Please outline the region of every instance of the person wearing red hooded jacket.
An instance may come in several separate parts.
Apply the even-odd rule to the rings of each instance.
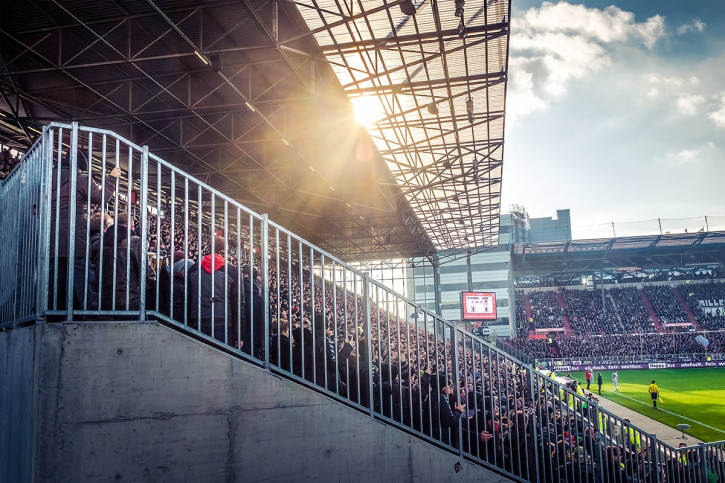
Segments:
[[[188,269],[187,280],[188,318],[190,327],[200,330],[205,334],[235,347],[239,345],[239,327],[244,325],[244,313],[243,309],[244,299],[243,288],[239,284],[237,267],[230,266],[222,254],[225,248],[225,241],[223,237],[217,236],[212,241],[211,253],[205,255],[200,262],[196,262]]]

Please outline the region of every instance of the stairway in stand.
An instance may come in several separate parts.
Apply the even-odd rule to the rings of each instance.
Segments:
[[[566,306],[564,298],[561,292],[557,291],[556,294],[557,304],[560,310],[562,310],[562,318],[565,330],[565,335],[569,336],[573,334],[573,332],[567,315],[563,315],[563,310]]]
[[[655,326],[656,332],[660,333],[665,331],[657,316],[643,288],[638,289],[640,297],[650,316]]]
[[[683,295],[679,287],[675,287],[673,290],[678,301],[688,316],[689,319],[697,331],[702,331],[703,329],[692,312]]]
[[[557,358],[561,357],[561,352],[560,352],[556,338],[552,341],[554,342],[549,346],[552,357]]]
[[[526,294],[523,296],[526,319],[526,324],[529,329],[529,335],[535,335],[536,333],[534,328],[534,324],[530,322],[533,318],[533,312],[531,306],[531,300],[528,294]]]

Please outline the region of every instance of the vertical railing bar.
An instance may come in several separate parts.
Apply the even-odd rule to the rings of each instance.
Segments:
[[[404,422],[403,413],[403,372],[402,355],[400,349],[400,344],[402,340],[400,334],[401,334],[400,329],[401,325],[400,318],[400,313],[398,301],[398,297],[394,294],[392,294],[394,305],[393,307],[388,307],[388,311],[395,313],[395,321],[396,339],[398,343],[397,352],[398,358],[397,362],[398,370],[398,395],[400,418],[400,423]],[[394,420],[395,412],[395,401],[393,401],[391,416],[392,415]],[[389,289],[387,293],[391,293]]]
[[[160,271],[164,269],[161,257],[162,219],[161,220],[162,202],[162,186],[161,182],[162,176],[162,172],[161,163],[156,162],[157,174],[156,218],[156,247],[155,260],[156,266],[153,268],[156,270],[155,287],[155,303],[154,310],[160,313],[160,296],[161,280]],[[148,166],[148,148],[145,153],[147,166],[146,170],[147,178],[150,172]],[[173,281],[173,272],[170,278]],[[171,256],[173,260],[173,250]],[[145,259],[144,264],[146,263],[147,259]],[[144,211],[148,211],[145,207]]]
[[[59,248],[60,242],[60,194],[61,182],[62,160],[62,144],[63,128],[59,128],[58,133],[57,163],[56,190],[56,196],[55,201],[51,199],[51,203],[55,203],[55,239],[51,240],[54,244],[54,278],[53,285],[54,291],[53,306],[53,310],[57,310],[59,301],[61,296],[58,291]],[[61,295],[65,297],[66,293]]]
[[[66,285],[66,320],[71,321],[73,318],[74,305],[75,259],[75,239],[77,202],[75,194],[77,191],[77,153],[78,125],[77,121],[72,123],[71,139],[69,151],[71,165],[70,174],[70,181],[68,223],[67,265]]]
[[[196,330],[201,331],[201,271],[202,269],[201,264],[203,256],[203,237],[202,214],[202,186],[197,184],[197,246],[197,258],[196,263],[198,264],[196,272],[197,282],[196,312],[197,316]]]
[[[368,377],[368,392],[369,414],[371,418],[374,418],[374,403],[373,399],[374,395],[373,384],[373,378],[372,363],[373,359],[372,344],[372,326],[370,300],[370,282],[368,273],[364,273],[362,276],[362,281],[363,285],[362,289],[364,300],[363,310],[364,314],[366,347],[368,359],[367,367]]]
[[[241,271],[242,267],[242,249],[241,230],[242,226],[241,219],[241,210],[238,205],[236,208],[236,252],[235,254],[237,259],[236,268],[237,271],[236,278],[238,285],[236,296],[237,296],[237,316],[235,321],[237,328],[236,332],[237,336],[234,342],[236,348],[242,351],[243,345],[239,342],[243,341],[243,335],[242,318],[244,314],[244,304],[246,304],[246,294],[243,294],[244,290],[244,285],[243,276]]]
[[[294,373],[293,341],[292,314],[293,307],[292,300],[292,292],[293,282],[292,263],[293,251],[291,235],[287,232],[286,236],[287,244],[287,271],[286,269],[288,283],[287,296],[288,318],[289,323],[288,354],[290,363],[288,369],[290,372]]]
[[[39,204],[40,236],[38,251],[39,268],[38,275],[37,307],[40,316],[39,321],[43,322],[47,321],[45,313],[49,308],[49,290],[50,236],[51,218],[53,173],[52,168],[54,130],[44,125],[42,139],[42,158],[41,169],[42,173],[41,190],[41,199]],[[57,288],[53,288],[53,293],[57,293]]]
[[[139,317],[142,321],[147,319],[146,314],[147,274],[148,260],[147,242],[148,236],[148,212],[147,208],[148,200],[148,185],[149,171],[148,167],[149,153],[149,149],[146,144],[141,150],[140,183],[141,197],[139,209],[141,217],[141,251],[140,284]],[[127,274],[130,269],[131,261],[130,254],[131,244],[128,243],[129,256],[127,266]],[[130,293],[130,283],[127,283],[128,293]],[[130,277],[126,279],[130,282]]]
[[[115,311],[117,307],[116,293],[117,279],[117,274],[118,268],[117,264],[118,234],[119,228],[118,221],[120,196],[117,196],[114,205],[114,219],[113,250],[112,258],[113,260],[113,266],[111,280],[112,289],[111,294],[111,308]],[[115,154],[116,166],[120,166],[120,140],[116,138],[115,147]],[[116,177],[115,186],[115,193],[119,193],[120,179]],[[129,165],[127,182],[130,186],[132,182],[130,167],[130,162]],[[126,209],[130,211],[130,198],[126,198]]]
[[[330,260],[331,265],[332,281],[331,279],[332,287],[332,303],[331,303],[333,330],[333,339],[334,343],[333,350],[337,353],[338,341],[337,307],[336,281],[335,264],[334,260]],[[338,367],[336,364],[335,371],[335,393],[339,395],[340,393],[340,385],[341,379]],[[338,356],[336,356],[336,363],[339,363]]]
[[[211,283],[210,287],[211,293],[210,307],[211,311],[211,321],[210,334],[213,340],[215,337],[216,313],[216,291],[215,282],[217,266],[216,265],[216,251],[219,248],[215,246],[216,238],[216,223],[215,219],[216,211],[216,197],[215,193],[211,192],[210,213],[210,232],[209,247],[211,262]]]
[[[184,269],[184,284],[183,323],[189,326],[190,320],[188,291],[189,284],[188,283],[188,264],[186,260],[189,256],[189,178],[184,175],[184,249],[185,261],[183,269]]]
[[[92,176],[93,172],[92,163],[92,137],[93,133],[91,130],[88,135],[87,177],[87,194],[86,205],[87,213],[85,217],[85,230],[84,235],[85,239],[84,262],[83,266],[84,270],[83,299],[81,306],[83,310],[88,310],[88,302],[89,272],[90,246],[89,242],[90,234],[91,209],[92,193]]]
[[[231,320],[231,315],[229,311],[230,303],[229,284],[230,276],[229,272],[230,268],[229,266],[230,262],[228,254],[229,222],[229,204],[228,200],[224,199],[224,219],[223,223],[224,243],[224,342],[228,345],[230,345],[229,323]]]
[[[361,322],[358,317],[360,307],[358,307],[358,298],[356,295],[351,302],[353,302],[352,311],[355,321],[353,330],[354,332],[355,350],[357,359],[356,362],[356,399],[362,407],[366,407],[365,403],[369,404],[369,401],[363,401],[362,394],[362,385],[367,382],[362,381],[362,376],[364,373],[361,367],[361,363],[366,362],[361,355],[361,351],[360,340],[361,330],[365,325],[360,323],[364,321],[364,317]],[[354,294],[358,294],[358,276],[353,272],[352,275],[352,285]],[[366,369],[369,373],[369,362],[368,360]],[[362,293],[362,286],[360,291]],[[368,352],[368,358],[370,357]]]
[[[249,262],[250,294],[247,295],[247,299],[249,303],[249,320],[246,322],[249,324],[250,342],[249,354],[253,357],[257,357],[255,354],[255,331],[254,322],[255,318],[254,301],[254,275],[254,234],[254,218],[249,214]]]
[[[261,234],[260,260],[261,284],[262,298],[265,302],[264,307],[268,307],[269,295],[269,262],[268,258],[269,252],[269,223],[268,214],[263,214],[261,222]],[[269,348],[270,338],[270,314],[268,308],[263,308],[263,320],[264,324],[263,331],[264,368],[269,369],[270,352]]]
[[[101,184],[103,188],[101,196],[101,208],[104,215],[101,220],[101,239],[99,245],[98,263],[99,263],[97,272],[98,302],[98,309],[103,310],[103,288],[102,290],[104,277],[103,264],[104,253],[105,223],[105,214],[107,209],[106,205],[107,201],[105,198],[107,153],[107,136],[104,132],[102,136],[101,149],[102,150],[101,157]]]
[[[327,340],[327,328],[328,330],[326,311],[327,307],[326,286],[326,258],[324,254],[320,254],[320,266],[321,304],[322,317],[321,319],[324,324],[321,333],[325,335],[321,336],[323,341],[322,347],[323,361],[323,381],[324,387],[328,389],[331,383],[328,379],[329,373],[328,375],[327,347],[328,349]],[[318,338],[316,335],[315,339],[317,342]]]
[[[128,282],[130,279],[131,243],[130,243],[132,229],[131,231],[132,220],[134,220],[133,211],[133,207],[131,203],[132,198],[133,180],[132,172],[133,162],[133,149],[130,145],[128,154],[129,166],[128,199],[129,223],[127,224],[126,251],[126,271],[125,278],[126,282],[125,287],[125,310],[130,310],[130,285]],[[143,247],[147,246],[144,239]],[[146,260],[142,260],[143,265]],[[139,206],[139,211],[142,209]],[[141,169],[143,172],[143,165]],[[143,208],[145,211],[145,206]]]
[[[307,380],[307,374],[310,369],[306,367],[306,363],[304,355],[305,343],[304,318],[304,312],[305,308],[304,299],[302,295],[303,289],[303,268],[304,258],[302,241],[298,238],[297,243],[297,252],[298,260],[297,264],[298,268],[298,272],[299,298],[299,308],[300,320],[301,330],[300,328],[301,339],[299,342],[303,351],[303,356],[301,359],[301,373],[303,378]]]
[[[282,368],[281,325],[281,275],[280,260],[281,254],[280,235],[280,231],[278,227],[275,227],[274,234],[275,256],[275,273],[274,277],[275,283],[276,313],[275,315],[277,323],[276,339],[276,353],[275,355],[278,367]]]
[[[408,377],[407,382],[408,386],[407,407],[407,411],[409,424],[408,425],[411,429],[415,427],[413,420],[413,379],[414,375],[413,370],[413,365],[411,359],[411,345],[410,334],[409,309],[410,305],[406,303],[403,317],[405,321],[405,331],[406,335],[405,339],[406,347],[406,359],[408,371]],[[405,413],[403,413],[403,421],[405,421]],[[416,363],[415,367],[417,367],[417,358]]]
[[[175,273],[174,268],[175,262],[174,258],[177,250],[176,243],[176,212],[175,208],[176,204],[176,173],[173,169],[169,171],[170,181],[170,193],[169,197],[170,213],[170,236],[169,263],[170,274],[169,281],[169,313],[174,320],[179,320],[179,314],[174,309],[174,304],[179,302],[174,299],[174,283]],[[188,257],[185,251],[184,256],[184,260]]]

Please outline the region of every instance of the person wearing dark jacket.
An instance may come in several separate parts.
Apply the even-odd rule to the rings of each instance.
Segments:
[[[187,292],[187,278],[188,272],[193,263],[192,261],[186,258],[186,254],[182,251],[176,251],[173,257],[173,302],[170,304],[172,311],[171,315],[173,319],[185,324],[189,317],[188,310],[188,305],[186,302],[185,295]]]
[[[277,324],[277,333],[271,338],[270,353],[270,363],[279,366],[282,370],[291,371],[291,355],[292,345],[290,337],[290,325],[288,319],[280,319]]]
[[[239,300],[244,301],[243,292],[239,298],[239,291],[244,289],[240,286],[238,279],[237,268],[229,265],[221,254],[225,248],[225,241],[223,237],[217,236],[213,240],[211,249],[212,253],[207,254],[198,262],[193,264],[188,271],[187,285],[188,289],[188,311],[189,325],[218,340],[233,346],[238,346],[239,336],[239,325],[244,326],[243,313],[243,307],[239,308]]]
[[[245,265],[242,269],[245,306],[244,305],[245,321],[242,337],[243,343],[242,350],[247,353],[263,361],[265,346],[264,305],[259,280],[259,271],[255,268],[251,269],[249,265]]]
[[[601,395],[601,389],[603,382],[601,373],[599,373],[598,376],[597,380],[598,388],[598,394]]]
[[[156,276],[153,266],[142,258],[142,240],[133,233],[133,221],[126,212],[118,214],[115,225],[108,228],[103,238],[103,271],[101,275],[101,307],[105,310],[139,310],[140,306],[141,275],[142,263],[146,263],[146,282],[153,282]]]
[[[96,294],[101,294],[100,282],[101,258],[103,238],[106,228],[112,224],[112,218],[105,213],[97,212],[90,218],[90,233],[88,241],[89,251],[89,260],[93,265],[93,273],[95,278],[94,289]]]
[[[315,383],[314,374],[315,370],[314,365],[314,336],[309,326],[311,324],[305,315],[301,324],[294,328],[292,332],[294,342],[293,351],[293,370],[294,374],[300,377],[304,377],[307,381]]]
[[[445,375],[440,374],[437,380],[433,378],[433,381],[438,382],[439,391],[437,395],[437,399],[432,399],[435,406],[433,409],[433,429],[434,437],[438,439],[439,435],[442,442],[448,444],[457,444],[457,425],[465,408],[464,404],[457,405],[451,400],[451,396],[454,394],[453,387],[447,384]],[[437,430],[440,426],[440,433]],[[450,429],[453,429],[452,435]]]
[[[98,183],[87,174],[88,162],[84,154],[79,151],[77,158],[76,187],[75,192],[71,193],[72,172],[69,156],[61,164],[61,170],[55,168],[53,172],[51,204],[52,213],[50,243],[50,282],[49,309],[66,310],[67,275],[68,257],[72,257],[73,276],[74,308],[81,309],[85,299],[87,310],[94,310],[98,308],[98,295],[95,289],[96,282],[92,280],[97,270],[91,261],[86,265],[85,258],[90,234],[87,228],[87,217],[88,201],[97,204],[111,200],[115,191],[115,183],[121,172],[117,165],[106,177],[104,186]],[[75,199],[75,227],[70,227],[70,210],[72,197]],[[70,237],[74,240],[74,253],[69,255]],[[57,276],[57,288],[53,285]],[[57,275],[54,271],[57,262]],[[56,233],[56,221],[59,225]]]
[[[329,325],[329,320],[323,313],[316,313],[314,317],[315,347],[315,364],[316,384],[337,393],[346,395],[345,364],[354,349],[352,341],[346,341],[338,353],[335,342],[332,340],[333,332]]]

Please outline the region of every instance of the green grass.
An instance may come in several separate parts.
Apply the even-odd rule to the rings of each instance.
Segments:
[[[706,442],[725,440],[725,368],[695,368],[671,370],[635,370],[619,371],[619,392],[613,392],[611,377],[611,371],[602,371],[602,396],[642,414],[675,428],[681,423],[688,423],[691,429],[685,432]],[[653,378],[657,383],[663,403],[658,402],[658,410],[652,409],[652,401],[647,389]],[[592,379],[591,389],[596,395],[597,389],[596,380],[599,373],[595,372]],[[577,372],[570,375],[584,383],[584,372]]]

